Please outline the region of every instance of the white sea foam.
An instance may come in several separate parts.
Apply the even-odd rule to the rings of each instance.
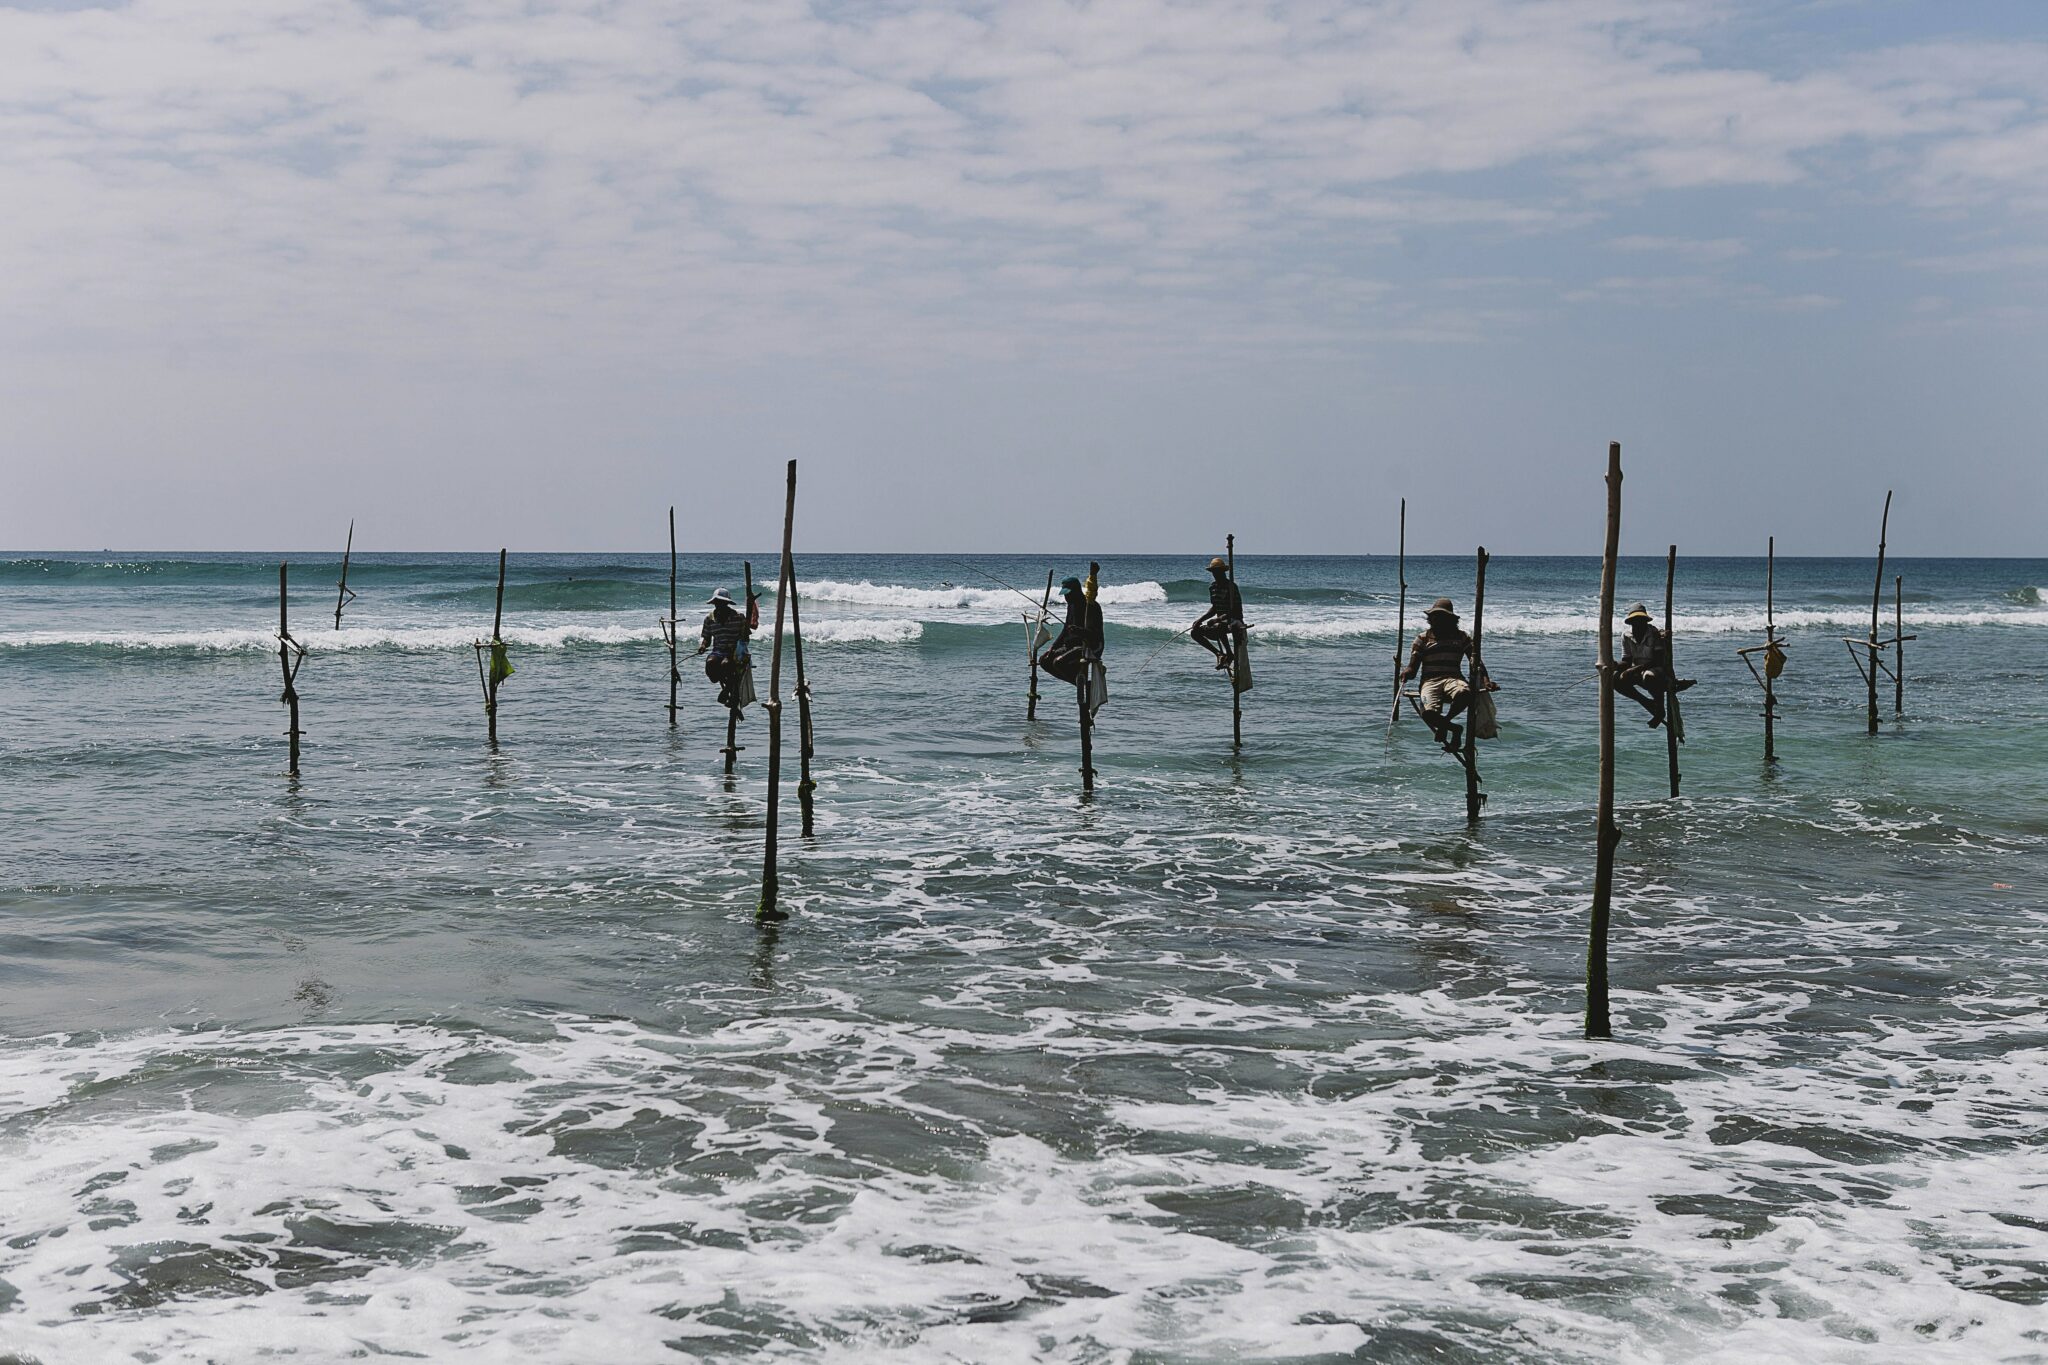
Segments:
[[[916,588],[903,585],[823,580],[800,585],[804,599],[886,608],[904,612],[984,612],[1008,616],[1036,610],[1039,596],[996,586],[956,586],[940,588]],[[1098,590],[1098,601],[1105,605],[1165,603],[1167,590],[1158,582],[1146,581],[1132,584],[1102,584]],[[1057,614],[1060,604],[1056,593],[1050,609]]]
[[[126,651],[179,651],[197,653],[271,653],[278,647],[275,633],[261,629],[221,628],[200,630],[144,630],[101,632],[74,630],[0,632],[0,648],[102,648]],[[426,652],[469,648],[483,636],[475,626],[417,625],[386,628],[356,627],[306,633],[300,640],[312,653],[386,649]],[[657,624],[643,626],[590,622],[550,626],[509,626],[502,631],[505,642],[516,647],[544,649],[660,642],[663,638]],[[922,637],[922,624],[914,620],[826,619],[805,622],[806,642],[904,644]],[[773,626],[764,622],[764,636]]]

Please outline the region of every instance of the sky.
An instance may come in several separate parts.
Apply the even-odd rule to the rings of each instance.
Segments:
[[[358,549],[657,550],[674,503],[685,549],[758,548],[779,534],[783,460],[800,460],[800,549],[1208,553],[1230,530],[1245,553],[1390,553],[1402,495],[1417,552],[1598,553],[1607,441],[1625,448],[1624,551],[1705,553],[1869,554],[1885,489],[1894,487],[1893,553],[2043,555],[2048,465],[2048,11],[2036,0],[1364,0],[870,3],[398,0],[0,0],[0,546],[12,548],[327,548],[354,517]]]

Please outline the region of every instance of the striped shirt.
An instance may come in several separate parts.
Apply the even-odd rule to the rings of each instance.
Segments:
[[[749,635],[746,616],[739,611],[720,607],[715,609],[705,617],[700,634],[700,645],[708,647],[711,654],[717,657],[734,657],[739,643]]]

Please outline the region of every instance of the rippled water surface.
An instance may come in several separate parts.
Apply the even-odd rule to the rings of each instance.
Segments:
[[[359,556],[344,628],[333,630],[333,557],[294,561],[293,625],[306,642],[303,776],[286,778],[275,644],[276,556],[0,555],[0,1361],[895,1359],[942,1361],[2019,1361],[2048,1359],[2048,912],[2048,612],[2043,561],[1905,560],[1906,714],[1865,735],[1863,690],[1840,636],[1868,629],[1870,562],[1782,560],[1776,606],[1791,643],[1775,769],[1762,764],[1758,689],[1733,651],[1762,638],[1762,561],[1680,561],[1677,624],[1688,693],[1683,798],[1667,797],[1664,740],[1623,702],[1615,1041],[1579,1037],[1595,750],[1594,560],[1495,558],[1483,622],[1504,732],[1482,748],[1486,815],[1466,827],[1461,772],[1408,720],[1387,738],[1396,603],[1391,559],[1242,559],[1258,677],[1234,755],[1226,685],[1175,631],[1201,609],[1200,557],[1103,561],[1112,695],[1097,732],[1098,795],[1080,800],[1074,704],[1054,687],[1027,723],[1024,618],[1057,562],[823,555],[800,563],[818,735],[817,833],[797,835],[788,762],[781,929],[756,929],[767,741],[752,712],[734,780],[720,776],[721,717],[688,661],[680,726],[666,725],[666,557],[513,556],[505,619],[516,668],[489,748],[469,642],[490,625],[493,563],[477,556]],[[1473,593],[1470,559],[1410,560],[1411,602]],[[683,611],[741,576],[737,558],[686,557]],[[1662,609],[1663,560],[1626,561],[1621,592]]]

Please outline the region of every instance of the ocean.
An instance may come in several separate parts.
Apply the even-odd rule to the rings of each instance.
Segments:
[[[667,555],[511,555],[504,624],[514,666],[489,745],[471,641],[491,628],[495,555],[357,554],[342,628],[332,628],[337,554],[290,555],[306,746],[298,779],[286,776],[273,554],[0,554],[0,1362],[865,1360],[1143,1362],[2048,1361],[2048,690],[2048,560],[1894,559],[1905,586],[1905,713],[1866,735],[1864,689],[1841,637],[1868,629],[1869,559],[1780,559],[1776,616],[1789,642],[1774,767],[1763,763],[1759,689],[1735,651],[1763,640],[1762,559],[1679,559],[1675,621],[1687,725],[1681,798],[1668,797],[1664,737],[1620,700],[1613,1040],[1587,1042],[1581,1016],[1596,777],[1595,558],[1493,558],[1482,636],[1502,725],[1478,757],[1489,802],[1468,827],[1461,770],[1407,717],[1389,734],[1396,610],[1393,557],[1239,557],[1257,676],[1233,753],[1228,684],[1177,631],[1203,609],[1205,552],[1101,560],[1110,696],[1095,729],[1096,794],[1082,800],[1074,698],[1054,682],[1027,722],[1026,620],[1046,582],[1087,565],[1051,556],[800,555],[798,566],[817,739],[816,835],[796,833],[794,723],[783,791],[780,927],[757,926],[767,738],[756,708],[729,780],[713,691],[687,658],[680,724],[667,724]],[[1409,626],[1438,594],[1470,613],[1472,558],[1409,558]],[[714,587],[741,588],[740,554],[683,558],[685,635]],[[1662,557],[1624,560],[1618,598],[1663,607]]]

